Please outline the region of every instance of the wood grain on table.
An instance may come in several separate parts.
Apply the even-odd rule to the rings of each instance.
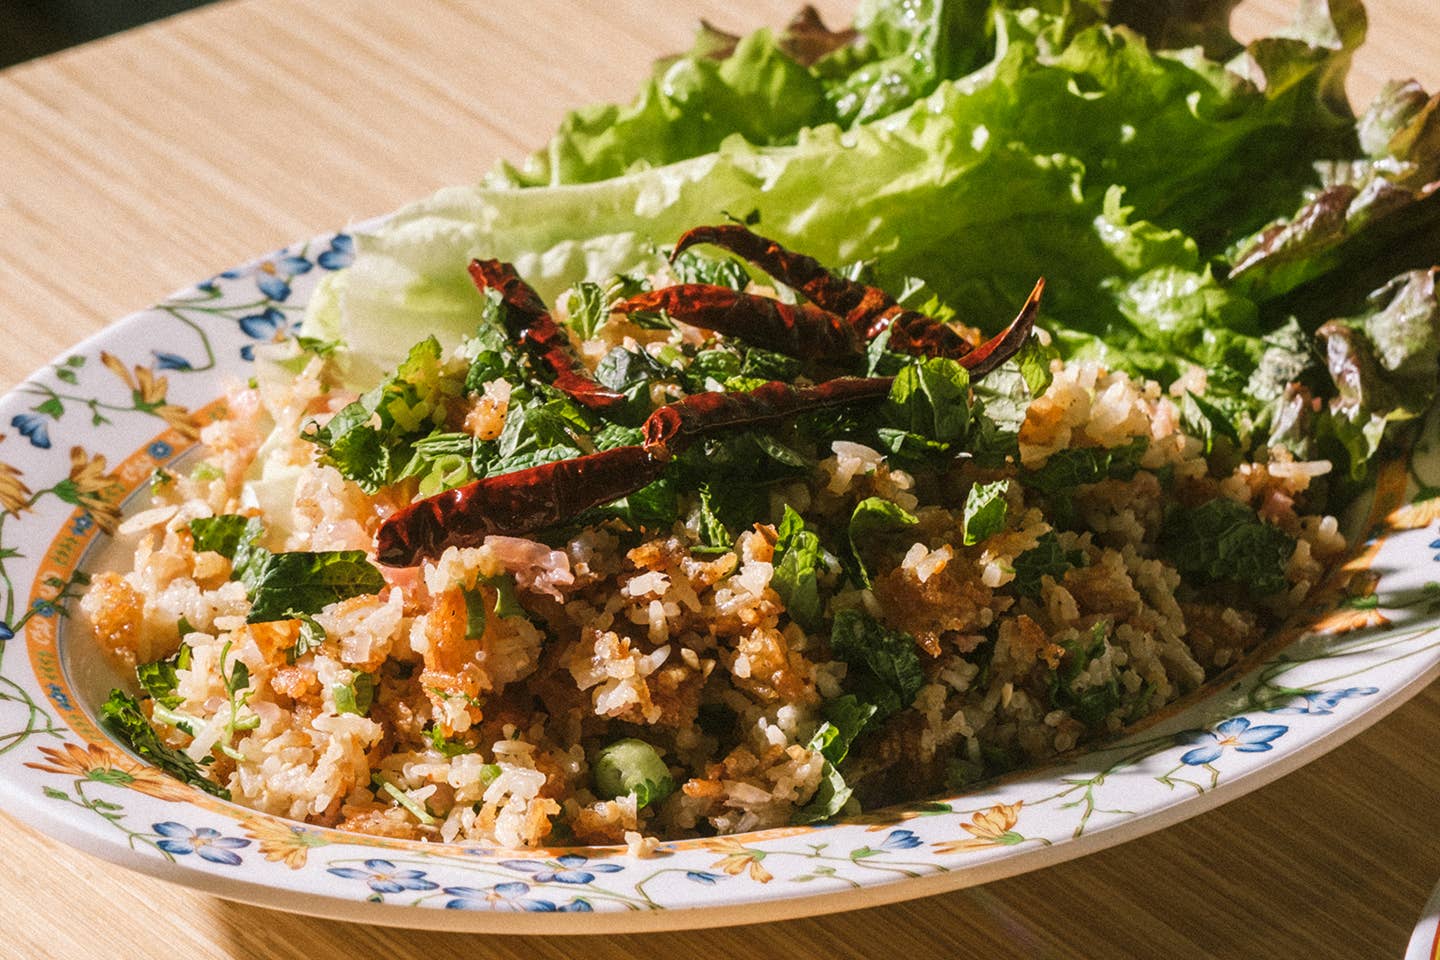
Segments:
[[[446,184],[473,180],[499,157],[517,159],[548,137],[566,108],[597,100],[629,99],[657,54],[686,48],[698,17],[737,32],[786,21],[797,0],[692,0],[675,4],[588,0],[494,0],[490,2],[243,0],[221,4],[0,73],[0,389],[112,320],[252,255],[398,206]],[[1440,867],[1440,691],[1433,687],[1330,755],[1221,809],[1105,852],[976,889],[847,914],[720,930],[589,939],[476,937],[394,930],[306,918],[222,901],[108,865],[36,834],[0,813],[0,957],[83,960],[143,957],[343,958],[725,956],[1082,957],[1397,958]],[[1440,1],[1372,0],[1370,42],[1357,58],[1350,93],[1363,102],[1391,75],[1417,76],[1430,90],[1440,86]],[[1235,14],[1238,33],[1251,36],[1286,19],[1293,3],[1251,0]],[[851,0],[820,3],[830,23],[848,20]]]

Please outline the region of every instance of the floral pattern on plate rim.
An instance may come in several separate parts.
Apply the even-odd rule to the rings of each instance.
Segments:
[[[650,858],[634,858],[615,848],[504,850],[365,837],[297,823],[239,807],[172,780],[130,755],[99,730],[75,689],[64,658],[66,605],[84,588],[86,552],[115,525],[122,501],[193,444],[200,425],[222,411],[216,396],[223,378],[243,379],[255,343],[290,335],[318,278],[351,262],[354,242],[344,233],[316,238],[216,276],[96,335],[23,383],[0,403],[0,784],[13,814],[42,829],[105,844],[111,859],[157,858],[209,874],[223,874],[283,896],[308,895],[321,901],[429,908],[449,914],[614,912],[733,906],[820,895],[837,907],[862,905],[843,895],[899,884],[885,899],[942,888],[911,882],[936,877],[953,888],[1029,869],[1144,832],[1166,812],[1199,813],[1329,749],[1417,690],[1440,670],[1440,430],[1432,420],[1410,458],[1383,471],[1364,525],[1365,541],[1310,613],[1309,629],[1288,628],[1228,677],[1113,740],[950,797],[865,813],[838,823],[666,843]],[[494,928],[481,917],[468,927]]]

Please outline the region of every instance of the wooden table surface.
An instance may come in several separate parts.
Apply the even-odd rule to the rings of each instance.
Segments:
[[[694,0],[673,4],[591,0],[492,0],[481,2],[243,0],[219,5],[0,73],[0,389],[112,320],[253,254],[396,207],[446,184],[473,180],[498,157],[517,158],[545,139],[568,106],[629,98],[657,54],[684,48],[699,16],[735,31],[784,23],[797,0]],[[1216,811],[1083,860],[967,891],[841,915],[711,931],[591,939],[487,938],[392,930],[307,918],[229,903],[110,866],[38,835],[0,813],[0,957],[88,960],[139,957],[343,958],[721,956],[1088,957],[1398,957],[1440,868],[1440,755],[1440,689],[1431,689],[1320,761]],[[1371,0],[1371,41],[1356,60],[1351,96],[1364,100],[1390,75],[1415,75],[1432,90],[1440,86],[1440,1]],[[1244,37],[1281,22],[1292,3],[1250,0],[1236,13]],[[820,3],[830,22],[847,21],[853,0]]]

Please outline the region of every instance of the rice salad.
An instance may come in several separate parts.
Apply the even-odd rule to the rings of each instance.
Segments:
[[[885,403],[706,440],[640,493],[529,536],[494,536],[407,568],[375,565],[376,528],[409,502],[487,476],[626,443],[646,412],[693,392],[743,390],[767,379],[819,383],[833,372],[673,321],[608,311],[623,290],[662,281],[624,276],[571,289],[554,311],[594,376],[632,401],[612,417],[597,417],[537,379],[504,335],[498,298],[476,295],[477,332],[452,346],[422,338],[395,370],[355,383],[373,365],[340,343],[295,339],[260,352],[254,381],[235,386],[186,471],[156,474],[151,502],[119,527],[135,550],[128,570],[96,574],[79,608],[100,647],[138,680],[106,704],[107,723],[144,757],[200,787],[271,815],[378,836],[502,846],[621,844],[643,853],[658,841],[817,822],[969,785],[1115,733],[1195,690],[1235,663],[1302,606],[1346,547],[1334,518],[1315,512],[1332,465],[1263,445],[1252,462],[1205,418],[1205,373],[1196,367],[1167,389],[1094,360],[1061,361],[1042,334],[1006,365],[971,384],[955,361],[897,356],[874,344],[861,364],[897,378]],[[697,261],[716,280],[758,289],[731,261]]]

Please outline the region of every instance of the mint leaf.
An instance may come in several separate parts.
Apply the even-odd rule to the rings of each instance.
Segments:
[[[823,555],[819,537],[806,529],[803,519],[790,507],[786,505],[774,552],[774,567],[771,585],[781,597],[792,620],[808,630],[819,629],[823,612],[819,591],[818,574]]]
[[[698,553],[717,554],[728,552],[734,548],[735,537],[716,513],[711,485],[707,482],[701,482],[698,488],[699,503],[697,507],[700,543],[691,549]]]
[[[918,523],[918,518],[894,503],[879,497],[869,497],[859,503],[852,512],[848,528],[848,538],[851,556],[859,582],[867,588],[873,585],[861,555],[859,544],[879,533],[902,529]]]
[[[1013,583],[1016,593],[1023,597],[1039,598],[1043,576],[1048,575],[1058,581],[1069,569],[1085,565],[1086,559],[1084,552],[1078,549],[1067,551],[1062,548],[1054,531],[1048,531],[1039,538],[1035,547],[1017,556],[1014,562],[1015,578]]]
[[[1107,479],[1130,479],[1138,469],[1140,459],[1148,448],[1148,437],[1135,437],[1126,444],[1114,448],[1076,447],[1061,449],[1050,455],[1045,464],[1037,470],[1025,472],[1024,483],[1047,494],[1071,494],[1080,485],[1091,484]]]
[[[884,408],[886,418],[892,427],[918,436],[934,443],[949,444],[963,439],[969,431],[971,419],[969,404],[969,372],[956,361],[935,357],[917,361],[901,370],[896,376]]]
[[[1053,347],[1042,346],[1038,338],[1033,336],[1028,338],[1014,359],[1017,366],[1032,399],[1041,396],[1054,381],[1050,366],[1051,360],[1059,358],[1059,352]]]
[[[848,802],[853,792],[833,762],[826,760],[822,767],[822,778],[820,784],[808,803],[792,815],[791,824],[802,825],[827,820],[839,814]]]
[[[374,675],[363,672],[357,672],[349,683],[335,685],[332,690],[337,712],[355,714],[362,716],[367,716],[373,703],[376,686],[376,679]]]
[[[851,666],[845,683],[859,701],[873,705],[875,709],[871,719],[877,723],[911,705],[925,680],[914,638],[907,633],[886,628],[859,609],[847,609],[835,614],[830,643],[833,655]]]
[[[1008,506],[1006,495],[1009,485],[1009,480],[1000,480],[986,484],[975,484],[968,493],[963,514],[963,543],[968,546],[974,545],[1000,532],[1004,527]]]
[[[1277,528],[1265,523],[1247,506],[1224,497],[1218,497],[1196,508],[1172,510],[1163,523],[1158,544],[1162,556],[1173,564],[1180,573],[1196,578],[1202,583],[1233,582],[1244,585],[1253,596],[1265,596],[1286,589],[1285,571],[1296,545],[1295,540]]]
[[[1078,693],[1073,690],[1074,681],[1086,671],[1091,663],[1105,653],[1110,626],[1109,622],[1101,621],[1094,625],[1087,636],[1061,643],[1065,653],[1058,669],[1050,675],[1051,698],[1054,705],[1067,710],[1088,727],[1098,726],[1122,702],[1118,682],[1113,678],[1104,683],[1091,686]]]
[[[301,615],[318,613],[327,605],[357,596],[378,593],[385,585],[384,577],[362,551],[270,553],[254,577],[254,586],[250,589],[252,606],[247,622],[252,623],[294,618]]]
[[[863,702],[853,695],[847,695],[827,701],[823,706],[823,712],[827,720],[816,731],[807,746],[810,750],[819,752],[825,759],[821,783],[807,804],[792,816],[792,823],[803,824],[828,819],[839,813],[848,801],[852,792],[838,768],[847,755],[851,744],[877,712],[877,708],[873,703]]]
[[[258,541],[263,531],[259,519],[240,515],[230,514],[190,520],[188,525],[196,552],[216,552],[233,561],[241,543]]]
[[[169,658],[151,663],[137,665],[135,669],[137,681],[150,697],[163,706],[172,709],[182,703],[184,698],[175,694],[175,689],[178,682],[177,669],[188,667],[190,656],[190,648],[182,644],[176,654]]]

